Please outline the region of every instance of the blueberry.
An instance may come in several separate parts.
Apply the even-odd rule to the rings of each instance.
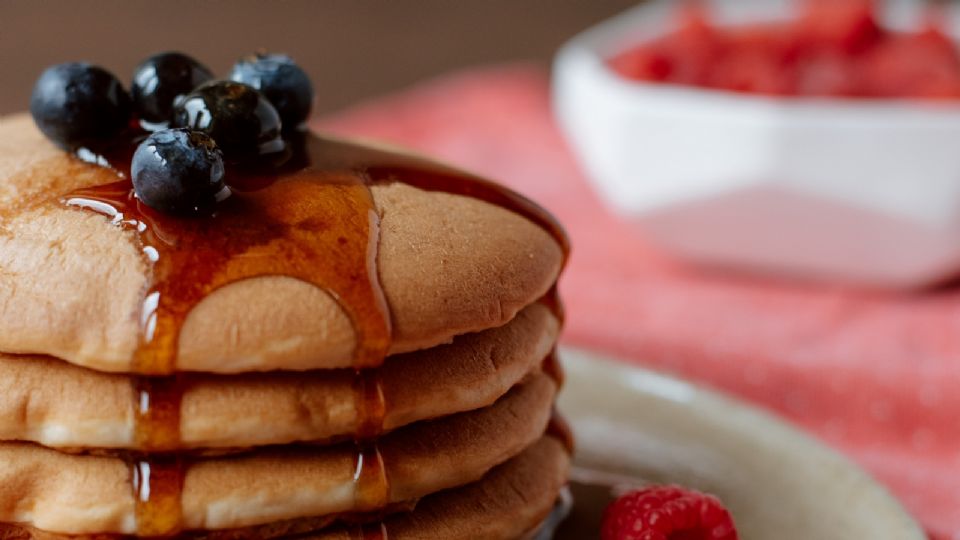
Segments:
[[[213,81],[202,85],[190,93],[178,99],[175,105],[171,123],[175,127],[186,127],[204,132],[214,139],[227,158],[235,159],[278,152],[285,148],[281,136],[281,122],[276,110],[263,95],[248,85],[230,81]]]
[[[173,108],[174,101],[177,96],[188,93],[201,84],[214,78],[210,70],[189,56],[176,52],[166,52],[149,57],[136,67],[134,72],[131,92],[135,108],[143,120],[154,123],[165,123],[169,121]]]
[[[240,60],[234,65],[229,78],[235,81],[247,84],[257,89],[272,103],[279,113],[284,129],[292,130],[301,128],[309,116],[314,96],[314,91],[309,77],[290,57],[280,54],[257,54]]]
[[[85,146],[94,146],[114,138],[128,126],[131,108],[130,98],[118,79],[102,68],[86,63],[73,62],[56,65],[45,70],[38,79],[34,87],[30,103],[30,110],[35,122],[44,135],[65,149],[72,150]]]
[[[138,198],[147,205],[163,212],[182,215],[209,212],[226,191],[224,180],[224,166],[221,153],[212,139],[204,133],[187,129],[165,129],[152,134],[140,144],[134,154],[131,169],[133,185]]]

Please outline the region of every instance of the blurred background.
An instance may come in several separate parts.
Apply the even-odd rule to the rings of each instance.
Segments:
[[[316,110],[321,113],[465,65],[521,59],[547,64],[559,45],[572,34],[635,3],[629,0],[466,0],[462,1],[422,0],[407,2],[372,0],[190,1],[55,0],[39,3],[29,0],[0,0],[0,63],[5,72],[0,90],[0,114],[26,109],[33,82],[46,65],[72,60],[87,60],[103,65],[127,81],[135,65],[149,54],[165,50],[181,50],[194,55],[217,73],[224,73],[237,58],[260,48],[289,54],[308,70],[317,88]]]

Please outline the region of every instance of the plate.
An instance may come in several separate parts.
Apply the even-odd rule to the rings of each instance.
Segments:
[[[732,512],[742,540],[824,540],[866,538],[873,540],[926,540],[924,533],[888,491],[850,461],[775,416],[747,404],[685,382],[581,350],[566,348],[560,353],[568,374],[558,405],[568,419],[578,440],[572,487],[576,500],[570,517],[556,536],[557,540],[598,538],[600,512],[610,498],[611,486],[626,486],[650,483],[678,483],[718,495]]]

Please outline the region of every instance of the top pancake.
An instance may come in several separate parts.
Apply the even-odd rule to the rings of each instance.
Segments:
[[[58,200],[75,189],[113,182],[116,177],[108,170],[81,162],[54,147],[41,136],[27,114],[0,119],[0,329],[0,352],[49,354],[79,365],[107,371],[130,372],[140,333],[138,317],[151,270],[139,250],[134,233],[112,225],[104,216],[63,206]],[[548,291],[562,267],[563,251],[548,231],[513,212],[476,199],[414,188],[403,184],[372,185],[371,190],[381,221],[377,269],[394,325],[391,354],[415,350],[450,341],[456,335],[500,326]],[[274,276],[244,280],[216,290],[193,309],[181,330],[177,370],[225,373],[350,367],[356,342],[351,320],[328,292],[292,278]]]

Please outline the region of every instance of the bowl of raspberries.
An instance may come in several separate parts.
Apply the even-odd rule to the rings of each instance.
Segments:
[[[953,146],[960,133],[960,51],[950,30],[960,12],[956,7],[921,2],[854,0],[717,0],[707,2],[647,2],[576,36],[558,53],[554,73],[554,102],[557,119],[583,169],[603,199],[647,239],[678,258],[705,265],[882,288],[919,288],[954,278],[960,271],[960,156]]]

